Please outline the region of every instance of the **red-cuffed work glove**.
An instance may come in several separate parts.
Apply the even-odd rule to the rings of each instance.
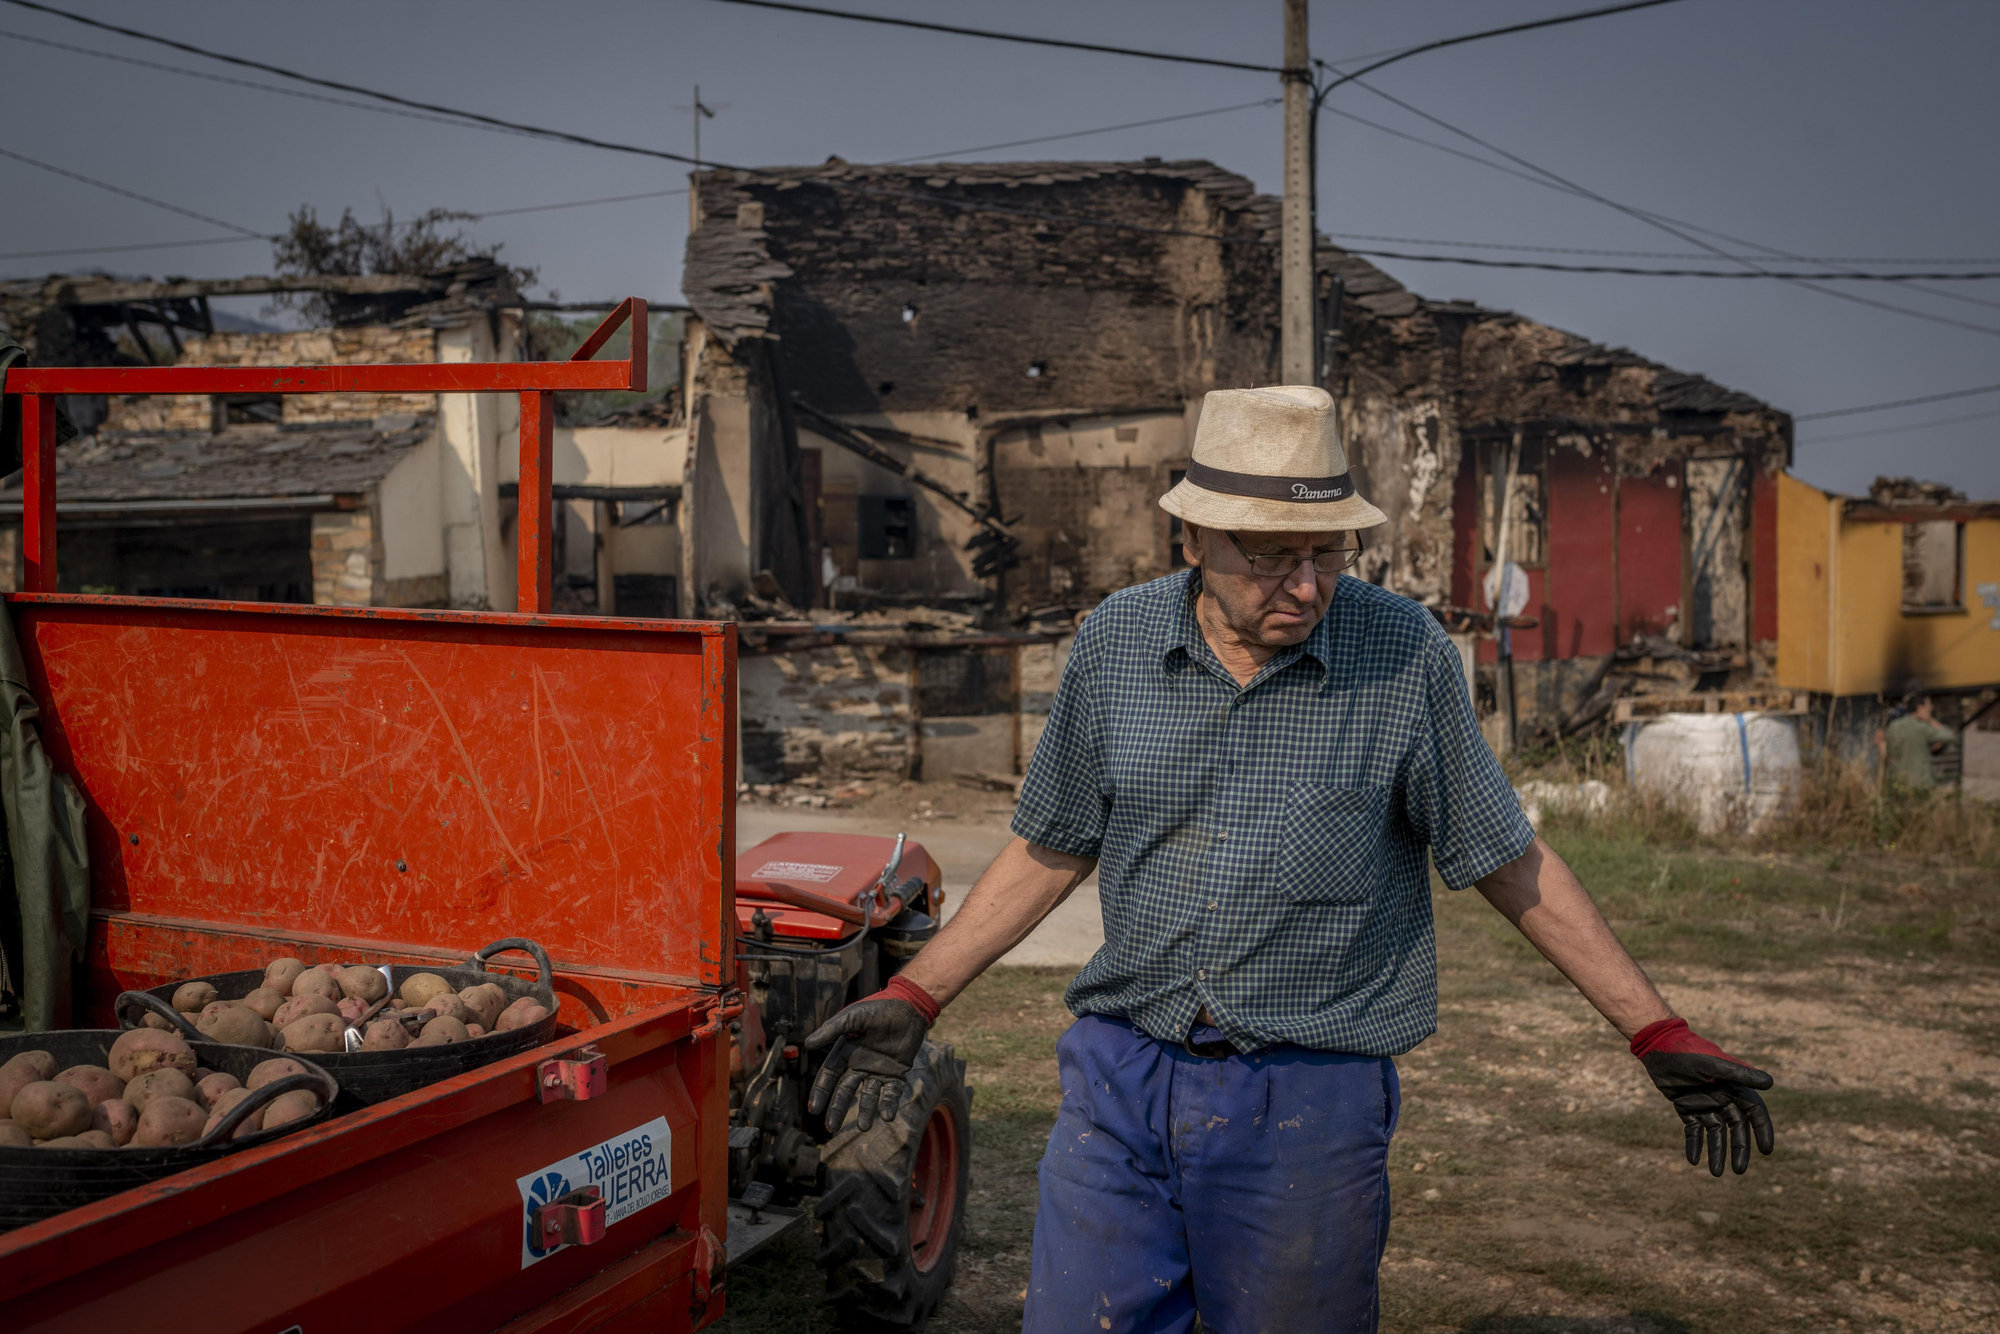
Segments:
[[[833,1045],[811,1088],[807,1111],[823,1114],[828,1130],[839,1128],[851,1102],[858,1108],[857,1127],[866,1133],[877,1119],[892,1121],[907,1091],[906,1077],[941,1007],[923,988],[898,975],[877,993],[845,1007],[805,1039],[808,1051]]]
[[[1756,1091],[1773,1088],[1773,1077],[1729,1055],[1691,1030],[1685,1020],[1677,1017],[1655,1022],[1635,1034],[1630,1045],[1658,1089],[1671,1101],[1684,1123],[1686,1158],[1691,1165],[1700,1163],[1705,1134],[1710,1173],[1719,1178],[1723,1173],[1725,1141],[1733,1172],[1743,1175],[1749,1165],[1751,1136],[1764,1156],[1773,1152],[1774,1132],[1768,1110]]]

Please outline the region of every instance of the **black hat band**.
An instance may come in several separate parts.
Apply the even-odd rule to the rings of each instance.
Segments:
[[[1190,460],[1185,472],[1185,479],[1203,489],[1217,493],[1291,503],[1329,503],[1355,495],[1350,473],[1318,478],[1277,477],[1228,471]]]

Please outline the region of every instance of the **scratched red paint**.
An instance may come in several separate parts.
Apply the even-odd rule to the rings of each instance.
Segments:
[[[519,624],[527,618],[444,613],[350,616],[297,609],[48,596],[16,598],[15,611],[49,749],[88,795],[97,909],[266,932],[292,930],[461,952],[513,934],[536,938],[561,962],[699,983],[723,922],[712,884],[723,859],[708,787],[719,787],[728,747],[706,716],[704,641],[729,635],[725,626],[578,620],[566,628]]]

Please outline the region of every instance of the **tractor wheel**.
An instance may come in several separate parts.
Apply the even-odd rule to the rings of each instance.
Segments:
[[[879,1121],[864,1135],[850,1122],[822,1148],[827,1187],[815,1210],[824,1227],[820,1262],[827,1274],[828,1298],[845,1327],[875,1331],[916,1331],[934,1313],[951,1281],[969,1187],[971,1136],[970,1099],[963,1080],[964,1064],[949,1045],[926,1041],[909,1076],[909,1095],[893,1121]]]

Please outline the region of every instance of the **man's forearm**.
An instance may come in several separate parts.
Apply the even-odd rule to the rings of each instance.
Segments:
[[[1647,1025],[1671,1016],[1671,1011],[1638,964],[1623,947],[1576,876],[1550,847],[1538,837],[1524,855],[1478,882],[1479,891],[1628,1039]]]
[[[1096,860],[1055,852],[1014,836],[972,888],[958,912],[900,973],[944,1005],[956,997],[971,981],[1021,941],[1093,871]]]

